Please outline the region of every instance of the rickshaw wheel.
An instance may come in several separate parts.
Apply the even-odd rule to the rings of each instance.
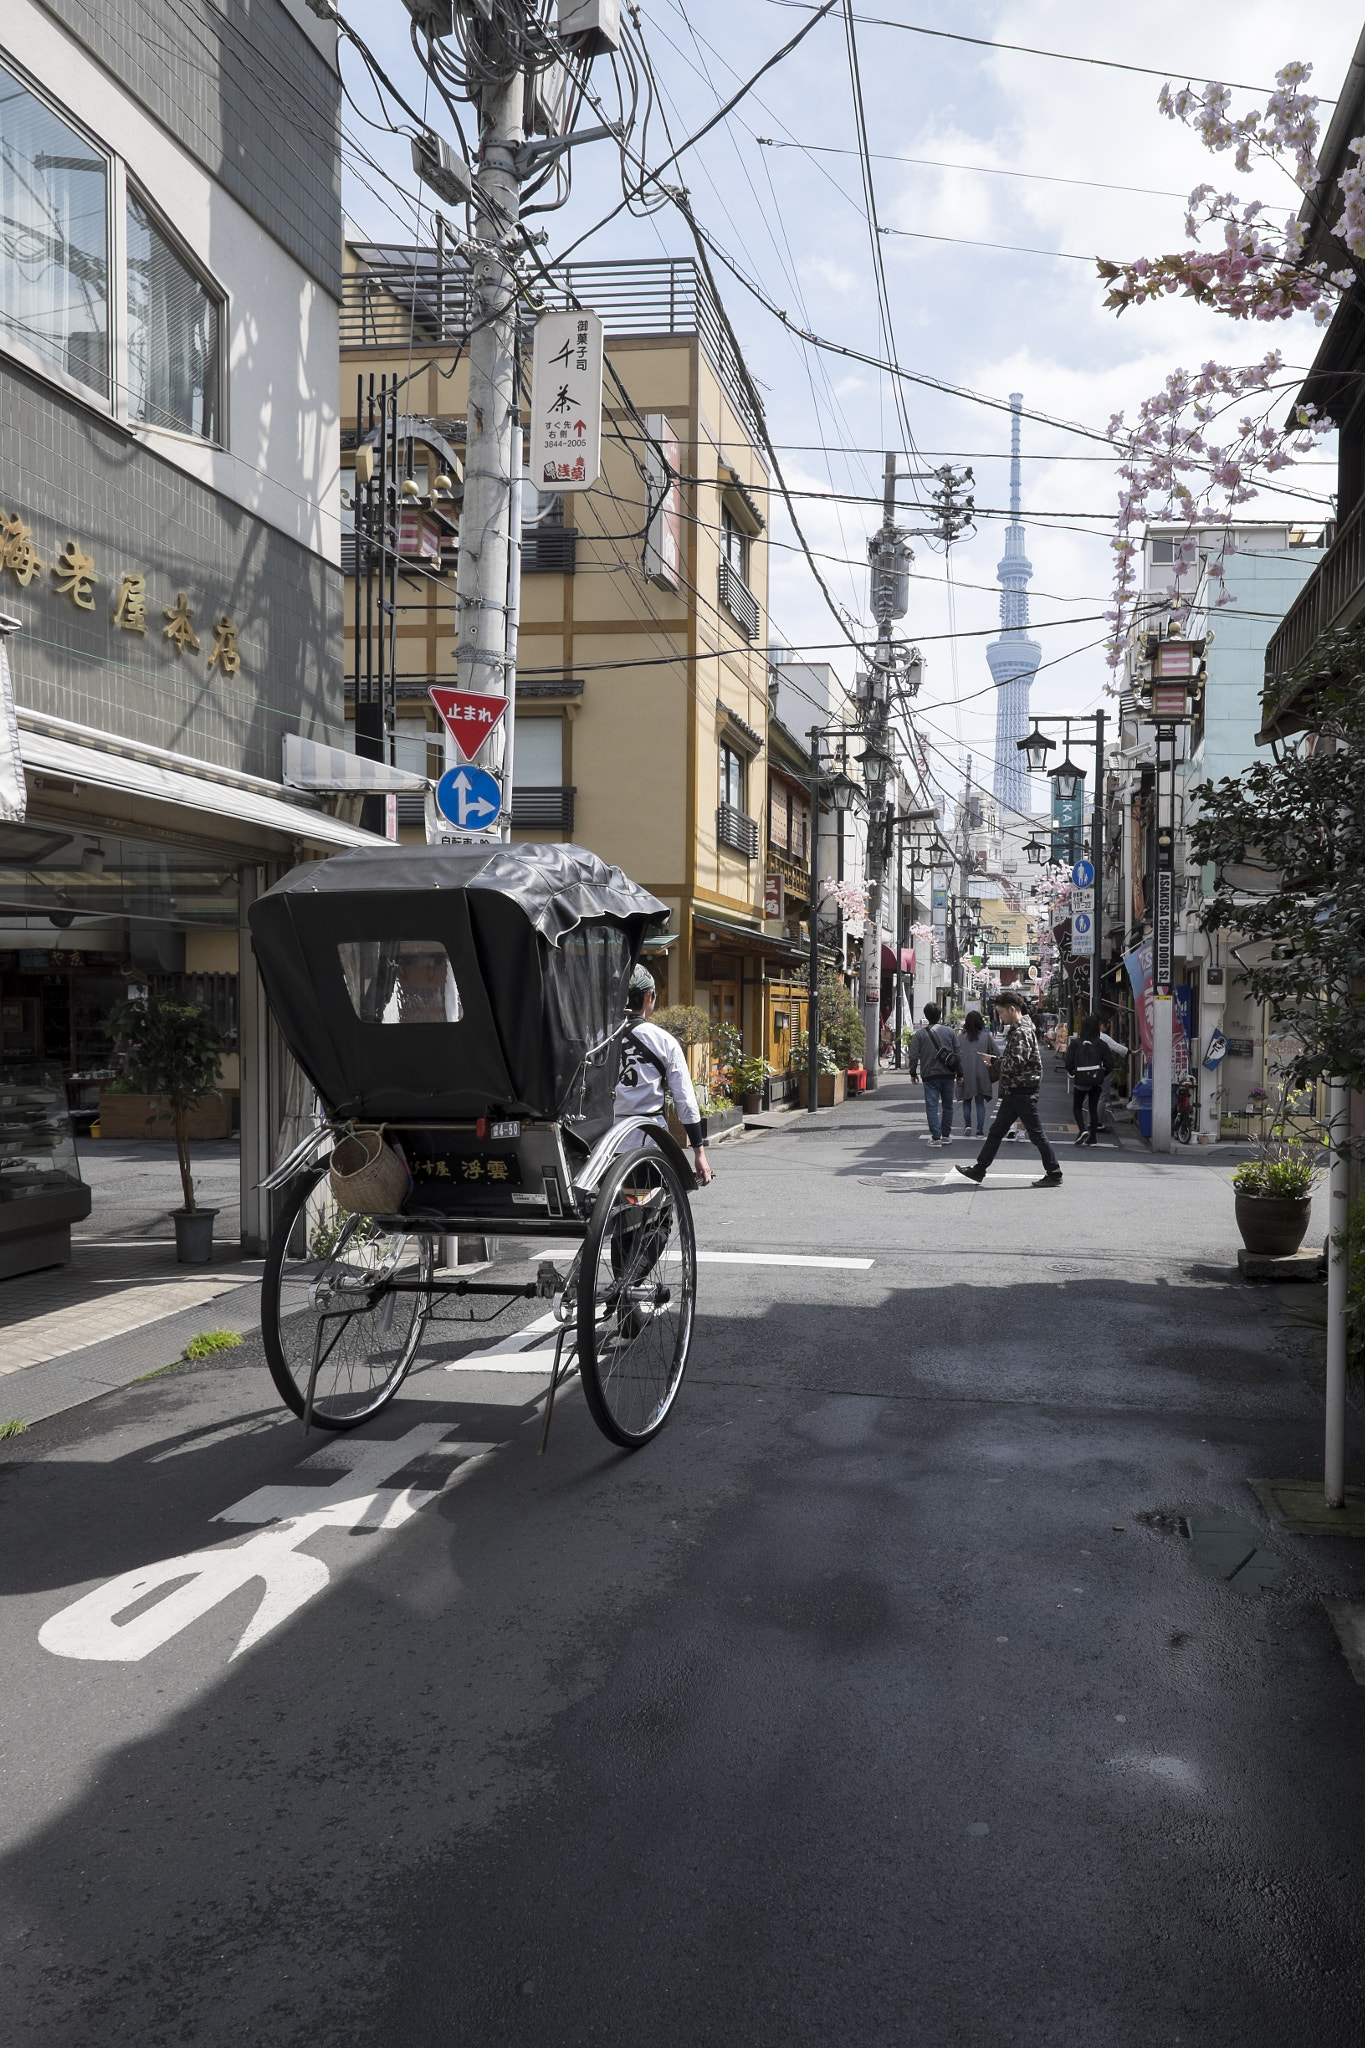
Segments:
[[[696,1260],[692,1212],[677,1171],[662,1153],[641,1149],[618,1158],[606,1173],[590,1220],[579,1271],[577,1347],[579,1369],[587,1405],[600,1430],[615,1444],[634,1449],[649,1441],[665,1423],[680,1386],[690,1347],[695,1308]]]
[[[297,1416],[305,1415],[309,1380],[318,1359],[310,1420],[323,1429],[346,1430],[372,1418],[392,1400],[411,1366],[421,1335],[428,1299],[424,1292],[386,1290],[385,1279],[399,1274],[405,1282],[430,1280],[434,1256],[432,1240],[416,1233],[393,1231],[380,1222],[339,1210],[328,1193],[326,1168],[297,1180],[271,1236],[262,1283],[262,1333],[267,1364],[282,1400]]]

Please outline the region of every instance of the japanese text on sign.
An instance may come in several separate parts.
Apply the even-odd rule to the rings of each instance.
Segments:
[[[599,478],[602,401],[603,329],[601,320],[590,312],[543,313],[536,325],[533,355],[530,450],[530,476],[535,488],[564,492],[590,489]]]

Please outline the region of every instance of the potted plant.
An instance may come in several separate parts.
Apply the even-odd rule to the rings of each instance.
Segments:
[[[734,1091],[738,1094],[743,1111],[748,1115],[758,1114],[762,1105],[762,1091],[772,1072],[766,1058],[754,1054],[736,1061],[731,1071],[731,1081]]]
[[[197,1207],[190,1167],[188,1126],[190,1115],[203,1098],[214,1093],[223,1044],[205,1009],[151,993],[120,1002],[110,1013],[108,1027],[111,1036],[124,1051],[126,1075],[136,1090],[153,1097],[151,1122],[167,1108],[172,1117],[184,1206],[172,1211],[179,1263],[207,1263],[211,1257],[215,1210]]]
[[[1299,1250],[1309,1226],[1312,1189],[1318,1177],[1318,1167],[1297,1146],[1289,1145],[1238,1167],[1233,1175],[1236,1220],[1246,1250],[1251,1254],[1280,1258],[1289,1257]]]
[[[844,1101],[846,1076],[828,1043],[821,1042],[817,1049],[817,1107],[828,1107]],[[809,1103],[809,1068],[808,1034],[800,1033],[794,1043],[791,1058],[791,1067],[798,1080],[798,1099],[804,1107]]]

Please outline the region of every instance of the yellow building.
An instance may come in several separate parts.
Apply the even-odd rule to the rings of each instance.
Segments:
[[[654,954],[661,1002],[692,1002],[740,1028],[748,1051],[770,1048],[774,1007],[788,1013],[801,950],[775,919],[764,925],[768,832],[767,475],[746,390],[712,295],[690,259],[569,265],[560,283],[604,319],[607,341],[602,480],[588,493],[538,493],[526,482],[512,812],[515,840],[574,840],[616,863],[670,906],[669,941]],[[398,489],[410,473],[405,545],[428,550],[402,558],[384,663],[390,669],[397,764],[437,775],[444,764],[429,684],[455,684],[455,556],[459,483],[450,463],[464,451],[467,368],[458,343],[470,317],[465,272],[443,251],[356,244],[347,248],[341,367],[343,465],[368,436],[370,390],[399,379]],[[364,574],[347,576],[347,712],[371,696],[384,619]],[[399,799],[403,836],[420,836],[412,806]],[[661,447],[679,478],[667,497]],[[455,491],[443,496],[437,475],[450,476]]]

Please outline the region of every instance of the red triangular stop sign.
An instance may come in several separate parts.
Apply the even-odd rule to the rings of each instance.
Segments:
[[[429,693],[446,728],[452,736],[463,760],[471,762],[496,728],[507,707],[508,699],[501,695],[468,693],[442,686],[430,686]]]

